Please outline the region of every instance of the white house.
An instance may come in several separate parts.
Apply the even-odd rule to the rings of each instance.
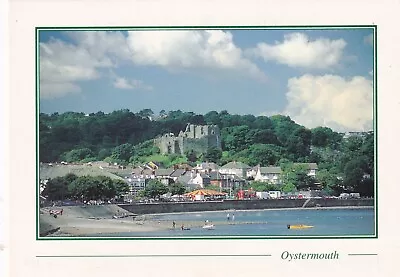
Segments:
[[[257,172],[254,178],[255,182],[256,181],[266,182],[274,184],[278,184],[281,182],[281,178],[280,178],[282,171],[280,167],[268,166],[270,167],[258,167]]]
[[[254,166],[256,167],[249,168],[246,173],[246,176],[249,180],[249,178],[253,178],[254,179],[257,173],[259,166]]]
[[[145,189],[146,188],[146,184],[148,180],[149,179],[143,178],[138,178],[132,177],[134,178],[130,178],[127,180],[129,186],[131,195],[132,195],[136,196],[140,191]]]
[[[222,174],[235,175],[242,178],[246,178],[247,176],[247,172],[250,168],[250,166],[241,162],[239,162],[233,161],[226,164],[219,169],[219,172]]]
[[[300,165],[305,167],[308,171],[307,175],[315,178],[316,177],[316,173],[318,169],[318,167],[316,163],[294,163],[294,165]]]
[[[212,171],[217,171],[219,167],[216,163],[210,162],[202,162],[204,163],[197,164],[196,167],[192,168],[199,172],[206,173],[208,173]]]
[[[196,185],[202,188],[206,187],[205,186],[210,184],[210,177],[207,175],[203,173],[197,173],[196,176],[191,179],[191,183]]]
[[[161,181],[164,185],[168,185],[173,182],[173,177],[172,179],[171,175],[175,170],[171,168],[167,169],[159,169],[155,170],[155,175],[157,179]]]

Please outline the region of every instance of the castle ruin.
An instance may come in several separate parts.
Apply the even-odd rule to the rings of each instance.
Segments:
[[[162,154],[175,154],[184,155],[185,151],[192,150],[198,153],[205,153],[209,148],[214,147],[221,149],[221,141],[220,130],[217,125],[199,125],[187,124],[185,131],[181,131],[177,137],[172,133],[164,134],[163,136],[159,137],[154,140],[156,146],[159,147]]]

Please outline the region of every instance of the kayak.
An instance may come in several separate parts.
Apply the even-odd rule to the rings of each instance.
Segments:
[[[215,229],[214,225],[212,224],[208,225],[205,225],[201,228],[211,230]]]
[[[307,225],[299,224],[301,225],[287,225],[287,228],[290,229],[307,229],[312,228],[315,226]]]

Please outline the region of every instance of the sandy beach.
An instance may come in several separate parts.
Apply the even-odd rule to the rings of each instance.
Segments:
[[[39,217],[41,227],[40,234],[51,232],[50,236],[79,236],[91,234],[95,234],[127,232],[147,232],[159,230],[167,228],[166,224],[144,220],[122,209],[115,205],[109,205],[105,206],[86,206],[64,207],[56,207],[44,209],[41,209]],[[56,217],[49,214],[50,209],[59,210],[63,209],[63,214]]]

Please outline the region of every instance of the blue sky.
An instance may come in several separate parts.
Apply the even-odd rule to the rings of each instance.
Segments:
[[[39,37],[40,49],[40,111],[46,113],[73,111],[88,113],[102,111],[107,113],[120,109],[130,109],[133,113],[149,107],[157,114],[162,110],[181,110],[204,114],[213,110],[226,110],[232,114],[245,114],[262,115],[285,114],[306,127],[327,126],[339,131],[372,129],[373,101],[372,71],[373,63],[372,29],[310,30],[206,30],[158,31],[40,31]]]

